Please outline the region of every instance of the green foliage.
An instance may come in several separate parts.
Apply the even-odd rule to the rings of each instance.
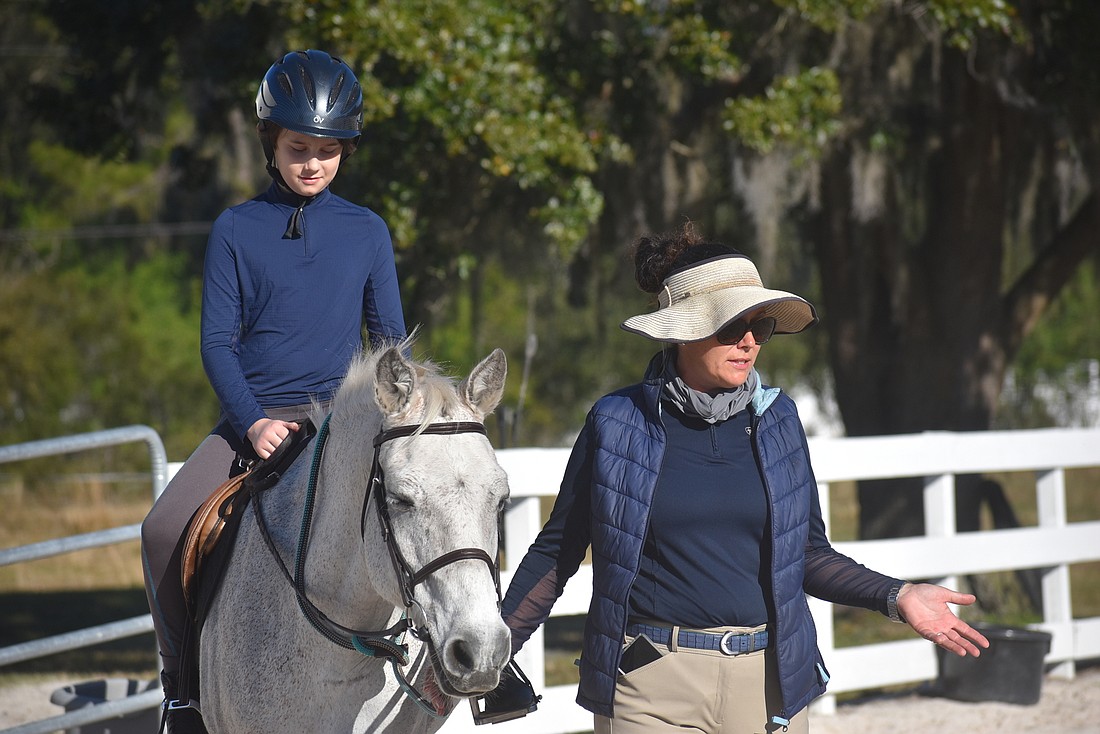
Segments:
[[[622,53],[643,54],[667,64],[672,72],[698,77],[708,82],[729,82],[739,80],[744,72],[744,64],[731,48],[733,32],[717,23],[711,5],[693,0],[672,0],[666,3],[650,3],[643,0],[599,0],[592,5],[596,11],[607,15],[610,22],[625,20],[630,22],[633,31],[617,35],[611,32],[600,33],[605,52],[615,55]],[[628,49],[624,43],[628,38],[633,42]]]
[[[379,197],[397,242],[406,247],[428,236],[437,223],[426,187],[438,185],[439,155],[447,159],[445,166],[464,179],[462,191],[490,190],[501,185],[518,192],[528,204],[516,213],[541,226],[541,233],[566,260],[598,217],[603,201],[588,177],[596,168],[596,150],[577,119],[571,101],[557,94],[537,64],[538,52],[548,41],[539,22],[544,14],[541,3],[510,3],[488,0],[465,2],[386,0],[381,2],[324,0],[286,4],[296,45],[313,45],[325,38],[362,74],[368,137],[404,138],[399,129],[416,131],[408,149],[391,148],[386,155],[399,154],[402,166],[387,166],[388,180]],[[473,217],[486,216],[475,197],[465,203]]]
[[[819,153],[840,126],[839,116],[842,104],[838,81],[835,72],[829,69],[814,67],[795,75],[782,76],[769,85],[762,96],[731,98],[726,100],[723,122],[724,129],[758,152],[767,153],[779,145],[814,154]]]
[[[148,221],[158,214],[162,191],[156,186],[153,165],[148,162],[130,162],[119,160],[105,160],[80,154],[62,145],[35,139],[29,144],[30,169],[35,174],[24,194],[24,223],[33,227],[56,228],[81,222],[123,218]]]
[[[202,368],[199,349],[199,329],[201,294],[200,282],[186,275],[186,259],[180,254],[169,253],[136,264],[126,276],[128,303],[133,319],[129,326],[140,349],[133,357],[133,370],[138,377],[130,398],[135,408],[133,420],[153,426],[161,434],[170,458],[183,457],[193,450],[218,419],[219,406]]]
[[[1034,330],[1025,340],[1013,365],[1011,390],[1002,395],[995,427],[1006,429],[1093,424],[1100,416],[1095,413],[1096,405],[1087,403],[1082,396],[1096,390],[1095,373],[1100,355],[1100,321],[1095,317],[1100,311],[1100,261],[1093,258],[1077,271],[1076,276],[1060,294]]]
[[[182,288],[173,258],[154,259],[129,269],[120,258],[110,256],[68,268],[19,274],[7,273],[0,294],[0,443],[12,443],[132,424],[150,424],[165,438],[171,457],[190,450],[216,418],[216,407],[197,361],[197,305]]]
[[[925,0],[906,4],[905,10],[920,21],[930,17],[944,32],[949,45],[965,50],[972,48],[983,34],[992,32],[1022,43],[1027,39],[1028,33],[1021,21],[1017,8],[1006,0]],[[804,20],[828,32],[837,32],[848,20],[862,20],[884,6],[879,0],[774,0],[775,4],[795,12]]]
[[[551,196],[544,206],[534,208],[531,213],[532,218],[541,224],[543,230],[558,247],[557,255],[560,262],[568,262],[576,254],[577,246],[587,238],[594,222],[598,219],[604,204],[603,196],[589,176],[577,175],[573,180],[570,186],[562,192],[562,196]]]
[[[1078,270],[1076,276],[1060,294],[1039,324],[1024,342],[1015,364],[1022,374],[1055,374],[1074,361],[1087,358],[1100,358],[1100,310],[1100,260],[1094,258]]]
[[[880,0],[775,0],[775,4],[795,12],[804,20],[826,31],[834,32],[840,29],[848,19],[861,19],[882,6]]]
[[[1020,21],[1018,10],[1010,3],[1005,0],[928,0],[925,4],[929,13],[946,32],[948,43],[960,49],[969,50],[976,44],[980,35],[992,31],[1020,44],[1026,42],[1028,33]]]

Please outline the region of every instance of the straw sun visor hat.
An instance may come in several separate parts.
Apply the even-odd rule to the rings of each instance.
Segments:
[[[799,333],[818,321],[815,310],[808,301],[792,293],[764,288],[757,269],[750,259],[738,254],[708,259],[673,272],[664,281],[664,286],[658,295],[658,311],[632,316],[621,324],[621,328],[657,341],[678,343],[699,341],[709,338],[729,323],[760,308],[776,320],[776,333]]]

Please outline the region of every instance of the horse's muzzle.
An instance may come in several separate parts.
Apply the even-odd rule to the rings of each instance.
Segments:
[[[497,686],[502,669],[507,665],[510,657],[510,635],[506,627],[502,625],[475,635],[455,635],[444,642],[440,651],[441,685],[450,695],[463,696],[479,695],[491,690]]]

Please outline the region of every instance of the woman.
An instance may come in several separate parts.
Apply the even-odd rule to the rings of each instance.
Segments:
[[[361,344],[364,324],[373,343],[398,342],[406,336],[389,228],[375,212],[337,197],[328,189],[343,162],[356,148],[362,120],[362,91],[353,71],[344,62],[320,50],[290,52],[267,69],[256,98],[259,136],[273,183],[256,198],[225,210],[213,224],[206,251],[202,302],[201,345],[203,364],[222,409],[222,418],[173,479],[142,524],[142,549],[146,588],[161,656],[168,732],[204,732],[195,700],[179,700],[179,667],[188,616],[180,578],[181,536],[195,509],[237,469],[242,460],[266,459],[307,418],[313,399],[323,404],[332,398]]]
[[[584,635],[578,703],[595,714],[595,734],[647,734],[672,731],[733,732],[808,731],[806,706],[824,691],[828,680],[805,595],[879,611],[958,655],[977,655],[988,640],[952,613],[946,604],[972,604],[975,597],[928,584],[912,584],[871,571],[832,549],[826,537],[804,432],[792,400],[778,389],[763,386],[754,367],[762,346],[776,333],[799,333],[818,321],[812,305],[796,295],[764,288],[753,262],[730,247],[702,241],[689,226],[672,236],[642,238],[635,247],[636,280],[643,290],[658,295],[658,310],[628,319],[621,327],[664,344],[640,383],[609,394],[596,402],[572,451],[552,514],[516,571],[502,607],[517,651],[544,620],[591,544],[594,589]]]

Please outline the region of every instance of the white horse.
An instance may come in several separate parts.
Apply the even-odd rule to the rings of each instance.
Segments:
[[[499,348],[483,360],[459,386],[430,364],[407,361],[398,346],[366,354],[356,361],[333,401],[331,416],[314,415],[318,436],[274,487],[259,495],[259,523],[252,502],[244,513],[231,562],[209,612],[200,638],[200,702],[206,726],[214,734],[330,732],[432,732],[439,728],[458,701],[493,689],[510,657],[510,637],[499,613],[499,581],[496,570],[499,516],[510,490],[481,423],[501,399],[506,372],[505,356]],[[403,641],[409,648],[408,666],[379,656]],[[407,619],[411,634],[401,632]]]

